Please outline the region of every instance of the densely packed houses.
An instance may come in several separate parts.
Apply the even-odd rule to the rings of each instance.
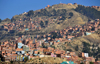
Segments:
[[[39,57],[56,57],[65,58],[67,62],[68,61],[73,61],[74,63],[78,63],[78,64],[82,62],[85,62],[83,63],[88,64],[90,62],[98,63],[99,64],[99,61],[95,62],[95,58],[91,57],[90,58],[88,53],[86,53],[82,52],[78,54],[77,56],[75,52],[66,51],[62,50],[56,49],[50,46],[55,46],[60,44],[64,42],[69,42],[75,37],[83,36],[85,35],[89,35],[100,29],[100,23],[99,19],[94,20],[96,21],[91,21],[82,26],[78,25],[77,25],[73,27],[70,26],[65,29],[58,31],[53,31],[46,35],[36,35],[33,40],[31,35],[22,35],[21,37],[15,38],[11,38],[10,41],[1,41],[0,44],[0,57],[2,61],[12,61],[10,60],[17,61],[23,61],[25,57],[28,57],[28,59],[33,59]],[[38,29],[37,28],[33,22],[31,22],[24,24],[24,23],[20,21],[16,21],[18,22],[5,24],[3,25],[5,30],[10,31],[15,29],[19,31],[24,30],[26,27],[27,29],[25,30],[36,29],[34,28]],[[53,38],[51,37],[53,36],[52,33],[57,33],[57,37]]]

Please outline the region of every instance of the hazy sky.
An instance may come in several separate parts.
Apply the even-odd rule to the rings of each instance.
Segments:
[[[60,2],[63,3],[67,4],[68,3],[74,3],[81,4],[86,6],[90,6],[95,5],[96,6],[100,6],[100,0],[0,0],[0,17],[2,20],[7,18],[11,19],[12,17],[12,16],[20,14],[24,12],[28,12],[30,10],[34,10],[34,11],[39,9],[44,8],[48,5],[50,5],[59,4]]]

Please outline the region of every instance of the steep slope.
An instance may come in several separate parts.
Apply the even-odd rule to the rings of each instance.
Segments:
[[[74,4],[73,5],[71,4],[56,4],[58,5],[54,5],[50,7],[43,9],[35,11],[34,10],[34,15],[30,17],[26,15],[29,13],[14,16],[12,19],[13,21],[16,20],[17,21],[21,19],[23,20],[25,18],[29,19],[29,18],[33,19],[30,21],[34,21],[38,19],[36,18],[40,18],[42,19],[41,20],[45,21],[45,20],[41,18],[45,18],[46,18],[48,22],[48,26],[46,26],[46,27],[41,29],[40,32],[44,32],[49,33],[50,31],[59,30],[66,28],[68,26],[82,25],[86,23],[87,21],[88,23],[88,18],[85,16],[73,10],[74,9],[78,6]],[[71,13],[72,13],[72,16],[68,15]],[[59,17],[64,17],[64,19],[63,19]],[[65,13],[62,11],[67,11]],[[48,19],[53,19],[49,21]],[[29,20],[25,20],[28,22],[29,22]],[[61,19],[63,20],[60,20]]]
[[[8,18],[7,18],[3,20],[2,21],[0,24],[1,27],[3,24],[10,23],[12,21]]]
[[[71,42],[65,42],[65,44],[60,44],[62,45],[57,46],[57,48],[65,50],[74,51],[78,54],[80,52],[90,53],[89,54],[89,56],[92,56],[96,58],[97,59],[95,60],[100,59],[100,30],[98,30],[98,31],[90,35],[81,37],[74,38]]]
[[[86,23],[87,21],[88,23],[88,18],[85,16],[76,12],[73,10],[67,10],[66,16],[67,15],[69,15],[70,11],[71,13],[72,11],[73,15],[71,18],[68,16],[67,17],[65,20],[59,21],[60,23],[59,25],[58,22],[50,25],[51,26],[44,28],[46,29],[41,29],[45,32],[49,32],[55,30],[60,30],[65,28],[69,26],[73,26],[72,27],[76,25],[82,25]]]
[[[78,7],[74,10],[82,14],[87,16],[87,17],[95,20],[96,19],[100,19],[100,11],[97,11],[95,8],[83,6],[82,5],[78,5]]]
[[[24,34],[24,35],[28,35],[29,34],[33,35],[33,36],[38,34],[39,35],[47,34],[48,33],[55,30],[61,30],[69,26],[73,26],[72,27],[76,25],[83,25],[89,21],[87,20],[91,19],[86,16],[80,13],[75,11],[74,9],[75,9],[79,6],[76,4],[70,4],[72,3],[64,4],[60,3],[60,4],[53,5],[45,8],[46,9],[42,9],[34,11],[30,10],[31,11],[27,12],[17,15],[13,16],[10,22],[11,22],[15,23],[14,22],[22,21],[22,24],[20,25],[25,24],[27,25],[26,29],[27,27],[28,29],[28,26],[27,23],[32,22],[34,23],[34,26],[38,26],[42,28],[38,30],[37,29],[28,31],[16,31],[14,28],[15,32],[13,34],[8,32],[6,32],[6,35],[4,31],[1,32],[4,33],[0,35],[1,37],[0,39],[5,39],[6,36],[6,39],[9,35],[10,37],[8,38],[15,36],[13,37],[18,36],[20,36]],[[43,26],[41,25],[40,25],[42,20],[43,24],[42,22]],[[48,21],[48,24],[45,23],[45,21]]]
[[[52,57],[48,56],[48,57],[37,58],[27,61],[27,63],[39,63],[37,64],[42,63],[43,64],[44,63],[48,63],[48,64],[52,63],[53,64],[58,63],[58,64],[64,61],[66,61],[66,59],[62,59],[57,57]]]

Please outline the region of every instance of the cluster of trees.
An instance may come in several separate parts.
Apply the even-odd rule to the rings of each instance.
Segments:
[[[66,9],[60,9],[62,10],[58,9],[56,12],[55,8],[53,11],[52,9],[53,15],[54,16],[62,16],[62,18],[58,20],[65,20],[66,18],[66,11],[67,13]]]
[[[8,22],[12,21],[8,18],[7,18],[3,20],[1,19],[0,18],[0,23],[3,22]]]
[[[67,13],[66,9],[60,9],[62,10],[58,9],[57,12],[54,8],[52,11],[53,12],[53,16],[66,16],[66,11]]]
[[[57,37],[57,33],[53,32],[51,34],[53,39],[55,39]]]
[[[97,50],[95,49],[93,48],[95,47],[96,47],[93,43],[92,47],[93,47],[91,50],[90,48],[90,44],[85,42],[83,42],[83,47],[84,47],[82,51],[82,52],[89,53],[89,56],[92,56],[96,58],[97,61],[100,56],[100,49],[99,46]],[[77,46],[76,49],[77,51]]]
[[[95,64],[93,62],[89,62],[91,64]],[[85,64],[83,62],[79,64]]]
[[[55,46],[53,45],[50,46],[55,49]]]
[[[41,9],[40,12],[33,13],[35,12],[32,10],[29,11],[28,14],[25,15],[29,17],[38,16],[49,16],[47,17],[56,16],[61,16],[63,17],[59,20],[65,20],[66,16],[65,18],[66,14],[66,11],[67,13],[66,9],[57,10],[53,9],[52,11],[48,11],[45,9]],[[16,20],[13,16],[11,20],[12,22],[16,21]],[[1,19],[0,21],[1,23]]]
[[[11,19],[11,22],[17,21],[16,20],[13,16]]]
[[[51,33],[52,37],[50,38],[54,39],[57,38],[61,38],[63,37],[55,32],[53,32]]]
[[[93,47],[92,50],[91,56],[95,57],[97,62],[98,58],[100,58],[100,47],[97,48],[99,49],[95,49],[94,47],[98,47],[97,46],[93,44],[92,47]]]
[[[42,20],[40,23],[41,27],[44,27],[44,24]]]
[[[50,18],[51,15],[52,14],[45,9],[41,9],[40,12],[37,12],[38,17],[39,16],[49,16]]]
[[[67,18],[64,16],[63,15],[61,19],[58,20],[65,20]]]
[[[80,50],[79,49],[78,44],[75,48],[76,51]]]
[[[60,20],[64,20],[66,15],[66,11],[67,13],[66,9],[57,10],[53,9],[52,11],[48,11],[45,9],[41,9],[41,11],[36,13],[38,16],[46,16],[50,17],[51,16],[62,16],[62,19]]]
[[[81,42],[83,43],[83,48],[82,52],[89,53],[90,57],[91,55],[90,48],[90,44],[85,42]]]
[[[48,21],[45,21],[45,24],[42,20],[40,23],[41,28],[42,27],[44,27],[48,25]]]
[[[79,6],[74,10],[76,11],[83,14],[84,15],[85,15],[90,18],[93,19],[100,19],[100,11],[98,11],[95,9],[90,7],[86,7],[81,5],[77,5]]]
[[[70,11],[69,16],[72,17],[73,15],[72,11],[71,13]]]
[[[34,11],[32,10],[30,10],[27,15],[28,16],[30,17],[34,15]]]
[[[81,42],[83,43],[83,47],[84,47],[82,51],[82,52],[89,53],[90,53],[90,44],[85,42]]]

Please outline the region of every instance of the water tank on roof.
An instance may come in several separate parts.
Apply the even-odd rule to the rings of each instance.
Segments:
[[[30,29],[26,28],[25,31],[26,29],[26,31]]]
[[[23,60],[24,62],[24,58],[23,56]]]
[[[44,38],[44,41],[46,41],[46,38]]]
[[[23,51],[29,51],[29,47],[27,46],[23,46]]]
[[[56,41],[59,42],[60,42],[60,40]]]
[[[36,56],[37,56],[37,54],[33,54]]]
[[[22,54],[26,53],[24,52],[26,51],[21,51]]]
[[[92,33],[86,32],[86,35],[90,35]]]
[[[18,43],[18,48],[23,48],[21,47],[25,44],[19,43]]]
[[[73,61],[69,61],[69,64],[74,64],[74,62]]]
[[[84,53],[84,56],[87,57],[88,57],[88,53]]]

